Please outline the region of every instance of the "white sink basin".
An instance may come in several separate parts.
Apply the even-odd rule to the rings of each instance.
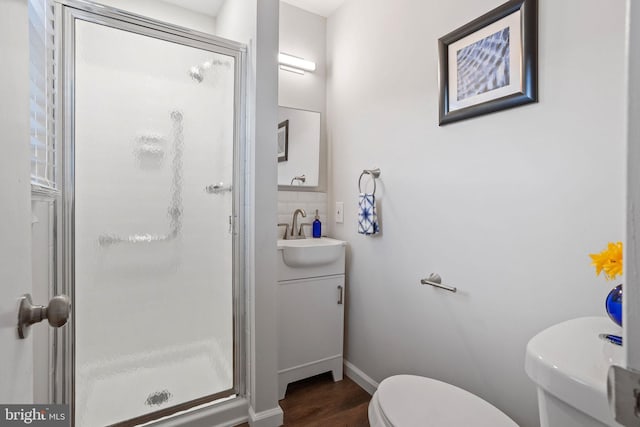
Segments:
[[[299,268],[316,267],[332,263],[339,259],[343,255],[346,242],[329,238],[324,237],[320,238],[315,238],[292,240],[278,240],[277,246],[279,251],[282,251],[283,261],[288,267]]]

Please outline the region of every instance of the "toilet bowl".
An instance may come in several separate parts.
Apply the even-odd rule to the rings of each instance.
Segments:
[[[516,423],[498,409],[482,399],[458,387],[433,379],[411,375],[396,375],[383,380],[374,394],[368,408],[368,414],[371,427],[500,427],[518,427]]]

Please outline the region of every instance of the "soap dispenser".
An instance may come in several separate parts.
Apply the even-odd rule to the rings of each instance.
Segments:
[[[320,238],[321,236],[321,222],[319,216],[318,211],[316,208],[315,215],[315,220],[313,221],[312,228],[312,234],[313,238]]]

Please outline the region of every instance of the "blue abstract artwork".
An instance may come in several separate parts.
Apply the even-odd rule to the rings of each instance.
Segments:
[[[457,51],[457,101],[510,85],[510,38],[509,27],[499,31]]]

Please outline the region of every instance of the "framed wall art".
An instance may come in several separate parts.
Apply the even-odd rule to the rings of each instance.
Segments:
[[[289,120],[284,120],[283,122],[279,123],[278,128],[278,155],[277,153],[278,162],[284,162],[288,161],[288,156],[289,134]]]
[[[537,101],[537,29],[538,25],[537,12],[537,0],[512,0],[438,39],[439,49],[439,77],[440,81],[439,118],[440,125],[494,112]]]

